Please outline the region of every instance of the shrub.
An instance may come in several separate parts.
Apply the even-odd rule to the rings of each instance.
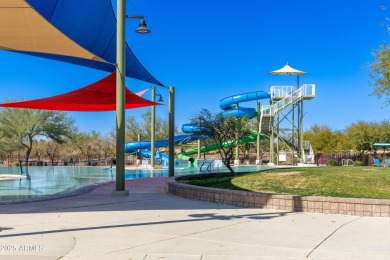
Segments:
[[[334,159],[330,159],[327,161],[327,165],[330,166],[338,166],[338,162]]]
[[[357,166],[364,166],[363,162],[361,161],[354,161],[354,165]]]

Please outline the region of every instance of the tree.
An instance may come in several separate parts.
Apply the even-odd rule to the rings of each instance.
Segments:
[[[378,123],[375,123],[376,136],[375,137],[373,140],[375,141],[373,142],[384,143],[390,143],[390,122],[386,120],[385,120]],[[376,154],[378,147],[374,147],[373,144],[375,143],[372,143],[372,154],[375,155],[377,155]],[[386,147],[382,147],[381,149],[383,149],[383,154],[387,153],[386,152]]]
[[[339,152],[348,151],[348,154],[351,150],[348,144],[348,138],[344,131],[338,130],[333,132],[335,140],[335,146],[334,150]]]
[[[36,141],[33,146],[32,153],[37,159],[39,162],[43,156],[45,152],[46,146],[46,140],[38,140],[40,141]]]
[[[359,122],[352,124],[346,129],[346,133],[349,147],[355,151],[355,152],[360,158],[362,160],[363,155],[374,150],[373,144],[380,141],[380,133],[379,124],[375,123],[368,123],[364,121],[359,121]]]
[[[378,123],[379,137],[379,141],[377,142],[386,143],[390,143],[390,122],[388,120],[384,120]]]
[[[115,140],[114,136],[102,136],[102,134],[96,131],[92,131],[88,132],[77,133],[71,142],[71,146],[73,146],[77,152],[73,152],[72,155],[77,157],[81,155],[87,160],[94,159],[101,160],[102,158],[106,159],[110,156],[114,156]]]
[[[3,108],[0,112],[0,128],[1,136],[5,137],[10,143],[17,142],[26,149],[26,164],[28,164],[29,157],[33,147],[33,141],[41,137],[50,139],[58,143],[63,143],[66,139],[70,137],[75,128],[73,120],[68,117],[67,113],[55,111],[24,109]]]
[[[56,142],[52,141],[48,141],[44,144],[46,144],[45,151],[46,155],[50,158],[52,165],[54,165],[54,161],[59,159],[60,155],[60,145]]]
[[[10,140],[9,138],[5,137],[3,131],[0,130],[0,148],[1,146],[0,152],[0,156],[9,155],[13,153],[18,151],[21,147],[20,143],[14,140]]]
[[[371,84],[373,88],[372,94],[378,96],[378,98],[384,97],[386,99],[385,102],[386,104],[390,104],[390,44],[384,44],[379,47],[379,49],[374,51],[373,55],[375,59],[375,62],[369,64]],[[387,6],[382,5],[380,7],[382,11],[387,12],[388,9]],[[390,27],[387,21],[385,25],[387,28],[387,32],[390,33]],[[386,20],[388,21],[389,19],[387,16]]]
[[[2,131],[0,131],[0,153],[1,163],[5,163],[4,162],[7,158],[11,158],[13,153],[18,151],[21,149],[21,145],[17,141],[8,139],[9,138],[4,137]],[[10,163],[10,161],[7,162]]]
[[[91,131],[90,133],[86,133],[84,132],[76,134],[74,138],[72,143],[76,148],[84,159],[89,160],[93,158],[96,154],[98,152],[97,148],[94,144],[95,140],[101,135],[99,133],[95,131]]]
[[[106,136],[101,138],[100,142],[101,142],[100,146],[103,157],[106,159],[111,156],[112,158],[115,154],[115,138],[113,138],[109,135]]]
[[[384,97],[386,99],[385,103],[390,104],[390,44],[383,46],[382,45],[380,49],[373,53],[376,61],[370,64],[369,66],[371,70],[370,74],[371,84],[373,88],[372,94],[377,96],[380,98]]]
[[[234,155],[234,148],[238,145],[240,140],[245,137],[249,135],[250,131],[246,123],[248,122],[248,118],[223,117],[221,113],[215,114],[206,109],[202,109],[199,113],[193,117],[191,121],[194,123],[198,123],[200,127],[200,130],[198,134],[206,136],[214,141],[218,149],[220,155],[224,164],[229,170],[233,174],[235,173],[230,164],[232,159]]]
[[[137,118],[133,116],[128,116],[130,117],[127,117],[125,125],[125,140],[128,141],[136,141],[138,137],[138,134],[140,134],[142,139],[146,135],[140,123],[137,119]]]
[[[244,159],[251,159],[249,156],[251,152],[256,153],[257,151],[257,147],[255,142],[248,142],[239,145],[240,150],[244,155]],[[255,118],[249,118],[246,122],[246,126],[254,132],[257,132],[259,127],[259,122],[257,117],[253,117]],[[269,140],[268,138],[266,139],[261,139],[260,142],[260,158],[261,158],[266,149],[267,150],[268,150],[269,144]]]
[[[304,133],[304,138],[305,140],[309,140],[312,146],[313,150],[317,153],[331,153],[336,149],[338,138],[336,138],[337,136],[329,127],[325,126],[313,125],[310,129]]]
[[[127,117],[126,122],[126,141],[136,141],[138,138],[138,134],[140,134],[142,140],[150,140],[151,136],[151,112],[147,111],[141,115],[141,120],[137,119],[136,117],[132,116]],[[169,125],[168,121],[156,116],[155,124],[156,140],[168,138]]]

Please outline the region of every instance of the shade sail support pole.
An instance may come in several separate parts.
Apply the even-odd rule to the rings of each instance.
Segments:
[[[261,106],[259,101],[257,101],[257,134],[256,151],[256,165],[260,165],[260,139],[261,141],[260,134],[261,130],[260,125],[260,120],[261,112],[260,110]]]
[[[175,102],[174,97],[175,95],[173,86],[170,86],[169,89],[169,177],[173,177],[174,175],[174,170],[175,150],[175,144],[174,140],[175,128]]]
[[[155,106],[152,106],[151,109],[151,168],[154,168],[155,166],[155,126],[156,122],[155,117],[155,113],[156,109]],[[156,87],[154,85],[152,88],[152,101],[155,102]]]
[[[128,190],[125,190],[125,102],[125,70],[126,72],[125,63],[125,34],[126,0],[117,0],[117,32],[116,61],[117,61],[116,68],[116,190],[112,191],[112,195],[117,196],[125,196],[129,194]]]

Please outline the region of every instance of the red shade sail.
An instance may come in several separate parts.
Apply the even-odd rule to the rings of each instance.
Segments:
[[[94,112],[95,111],[111,111],[116,110],[116,74],[114,71],[113,73],[99,81],[77,90],[51,97],[39,99],[16,102],[12,102],[0,104],[0,107],[25,108],[30,109],[55,110],[66,111]],[[126,109],[129,109],[142,107],[158,105],[157,103],[147,100],[132,92],[126,88]]]

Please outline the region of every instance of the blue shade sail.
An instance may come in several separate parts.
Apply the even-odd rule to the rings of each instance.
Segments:
[[[89,67],[105,71],[112,72],[115,70],[116,56],[116,19],[111,0],[26,0],[31,6],[47,20],[76,43],[108,62],[109,63],[100,62],[78,58],[52,54],[21,52],[26,54],[51,59]],[[164,85],[151,75],[136,57],[126,43],[126,76],[154,84],[162,86]]]

